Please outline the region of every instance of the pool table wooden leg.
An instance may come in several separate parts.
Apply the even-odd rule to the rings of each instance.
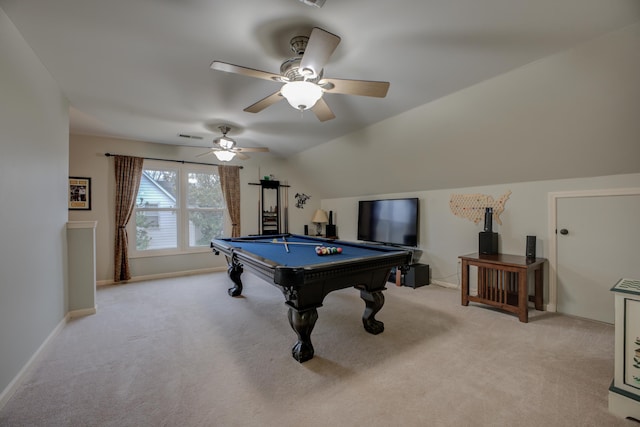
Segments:
[[[229,263],[227,271],[229,276],[233,282],[234,286],[228,289],[228,294],[233,297],[236,297],[241,295],[243,288],[241,279],[241,275],[243,272],[243,268],[242,264],[237,261],[233,256]]]
[[[314,355],[314,349],[310,337],[312,331],[318,318],[317,309],[313,308],[302,311],[300,311],[290,306],[289,308],[288,315],[289,323],[298,336],[298,340],[292,349],[292,355],[297,361],[301,363],[311,359]]]
[[[375,319],[375,314],[380,311],[380,310],[384,304],[385,299],[382,290],[373,291],[369,291],[363,287],[358,287],[360,290],[361,297],[365,302],[366,307],[363,314],[362,319],[365,330],[370,333],[376,335],[382,333],[384,330],[384,323]]]

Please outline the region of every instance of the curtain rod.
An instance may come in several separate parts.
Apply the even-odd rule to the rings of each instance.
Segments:
[[[149,160],[166,161],[179,163],[186,164],[184,163],[191,164],[201,165],[216,166],[223,166],[225,165],[206,163],[197,162],[178,160],[157,158],[143,157],[144,159]],[[115,156],[119,154],[108,153],[105,153],[105,157]],[[243,166],[236,166],[242,170]]]

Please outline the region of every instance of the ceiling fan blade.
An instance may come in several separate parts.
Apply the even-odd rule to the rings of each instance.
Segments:
[[[321,97],[311,109],[320,121],[322,122],[333,119],[336,117],[324,99]]]
[[[324,67],[340,42],[340,37],[315,26],[312,31],[300,63],[300,71],[304,76],[307,70],[313,76],[318,75]]]
[[[269,152],[269,149],[266,147],[235,147],[231,150],[237,153],[240,152]]]
[[[234,151],[237,157],[242,160],[245,160],[249,158],[249,156],[245,154],[237,152]]]
[[[384,98],[387,94],[390,84],[389,82],[356,80],[347,80],[328,78],[323,78],[319,83],[327,93],[335,93]]]
[[[246,112],[257,113],[283,99],[284,99],[279,90],[278,91],[260,100],[248,107],[243,110]]]
[[[212,149],[208,151],[200,154],[196,155],[197,158],[213,154],[215,150],[216,151],[218,150]]]
[[[251,77],[259,78],[272,81],[280,82],[287,81],[281,75],[259,70],[227,63],[218,61],[213,61],[210,67],[215,70],[231,73],[239,74]]]

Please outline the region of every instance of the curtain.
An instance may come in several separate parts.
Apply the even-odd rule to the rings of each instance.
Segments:
[[[218,173],[220,177],[221,185],[223,193],[232,225],[232,230],[231,237],[241,237],[240,220],[240,182],[239,173],[240,167],[236,166],[218,166]]]
[[[143,158],[114,155],[115,165],[116,191],[115,198],[115,219],[116,229],[114,249],[114,282],[125,281],[131,279],[128,258],[128,239],[126,227],[132,214],[139,187],[143,169]]]

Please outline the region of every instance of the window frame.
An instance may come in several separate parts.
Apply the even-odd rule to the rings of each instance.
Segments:
[[[176,171],[178,183],[177,187],[176,208],[154,208],[150,210],[176,212],[176,248],[137,250],[136,245],[136,212],[139,208],[135,207],[127,226],[129,249],[129,258],[139,258],[202,253],[210,251],[210,246],[189,246],[189,224],[190,212],[195,211],[223,212],[223,235],[230,235],[231,229],[231,223],[223,196],[222,199],[224,205],[220,208],[188,208],[188,177],[190,173],[197,173],[214,174],[219,176],[217,166],[209,165],[187,164],[188,163],[178,164],[169,161],[153,160],[144,159],[143,170],[157,170]]]

